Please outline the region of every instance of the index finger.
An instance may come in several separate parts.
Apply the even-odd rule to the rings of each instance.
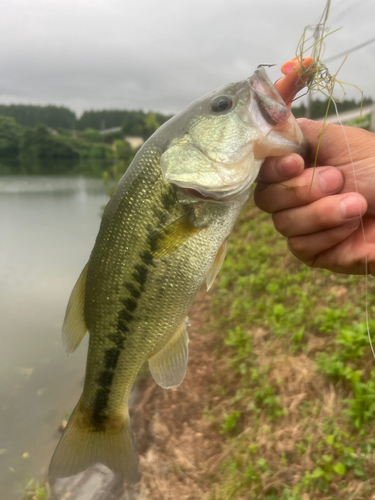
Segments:
[[[282,182],[301,174],[304,169],[304,161],[302,157],[295,153],[293,153],[288,155],[280,157],[268,157],[262,166],[257,178],[256,182],[275,183]]]

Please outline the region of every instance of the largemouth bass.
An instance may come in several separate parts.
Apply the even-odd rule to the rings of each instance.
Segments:
[[[304,139],[297,123],[263,69],[258,69],[251,78],[232,84],[228,84],[196,101],[161,127],[142,147],[118,185],[105,210],[93,251],[73,290],[68,304],[63,330],[63,342],[68,353],[73,353],[88,330],[90,334],[85,382],[83,392],[53,455],[49,471],[51,477],[64,477],[76,474],[99,461],[129,481],[137,481],[137,461],[128,412],[127,400],[137,374],[146,359],[155,382],[166,389],[179,385],[184,379],[188,357],[187,314],[196,294],[205,280],[210,287],[224,260],[227,239],[244,204],[251,194],[252,185],[265,157],[305,151]]]

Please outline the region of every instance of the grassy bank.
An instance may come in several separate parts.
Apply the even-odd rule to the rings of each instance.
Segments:
[[[373,425],[375,414],[375,370],[365,325],[365,278],[332,274],[326,271],[308,268],[288,253],[285,240],[275,232],[269,216],[261,214],[251,202],[242,215],[230,240],[227,257],[219,276],[211,310],[211,327],[219,336],[217,356],[226,360],[226,369],[217,374],[218,379],[206,410],[212,426],[220,431],[223,441],[223,452],[205,479],[206,499],[242,499],[290,500],[335,499],[371,499],[375,477],[375,434]],[[375,279],[368,277],[370,318],[374,316]],[[371,331],[375,334],[375,322],[370,320]]]

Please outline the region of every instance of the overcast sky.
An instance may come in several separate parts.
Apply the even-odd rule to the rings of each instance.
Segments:
[[[282,63],[293,57],[305,26],[316,23],[319,19],[326,0],[50,0],[0,0],[0,103],[22,103],[66,105],[79,114],[85,110],[111,108],[153,110],[168,113],[175,113],[200,96],[226,83],[240,80],[251,75],[259,63],[275,63],[279,66],[269,72],[274,81],[280,76],[279,69]],[[329,24],[332,29],[343,27],[326,40],[326,59],[375,37],[375,0],[333,0]],[[375,97],[375,42],[350,54],[340,74],[342,80],[360,86],[366,96]],[[328,64],[333,74],[341,64],[343,58]],[[349,90],[349,96],[360,98],[360,94]]]

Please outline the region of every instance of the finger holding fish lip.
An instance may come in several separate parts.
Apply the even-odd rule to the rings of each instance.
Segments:
[[[272,183],[282,182],[301,174],[304,169],[304,160],[299,154],[294,153],[279,158],[275,157],[270,157],[265,160],[259,173],[257,178],[257,182]]]
[[[331,167],[319,167],[314,170],[310,169],[305,170],[299,175],[281,183],[276,183],[272,184],[263,182],[258,183],[254,192],[254,197],[256,205],[262,210],[268,213],[273,213],[288,209],[307,205],[328,195],[332,195],[339,192],[343,188],[344,180],[342,174],[338,169]]]

